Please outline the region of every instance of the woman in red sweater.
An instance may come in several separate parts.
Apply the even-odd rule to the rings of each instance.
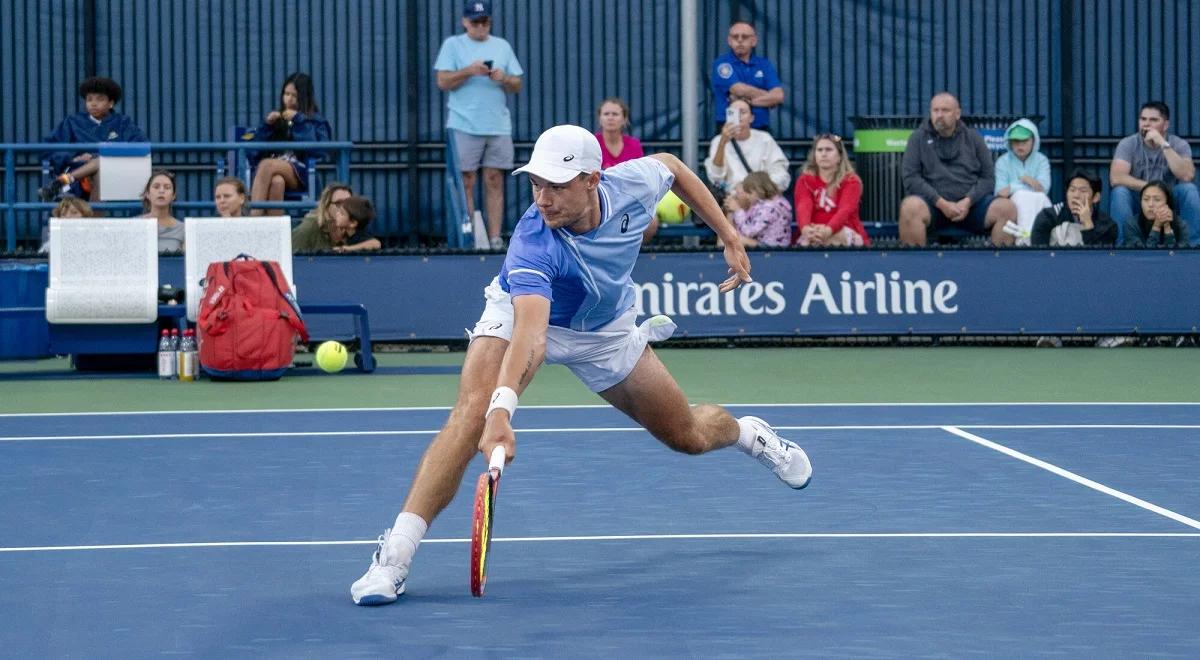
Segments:
[[[849,160],[842,137],[831,134],[823,134],[816,137],[794,192],[794,203],[797,225],[794,243],[801,246],[868,246],[871,242],[859,217],[859,207],[862,194],[862,183]]]

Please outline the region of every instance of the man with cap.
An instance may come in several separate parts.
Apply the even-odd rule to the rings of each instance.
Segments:
[[[683,392],[647,343],[669,337],[676,326],[667,316],[656,316],[636,325],[636,287],[630,279],[645,228],[662,196],[672,190],[722,238],[730,276],[718,286],[723,293],[751,281],[749,261],[735,230],[701,180],[676,157],[665,153],[628,161],[601,172],[601,151],[593,135],[583,127],[564,125],[546,130],[537,140],[529,163],[514,173],[527,172],[535,201],[516,225],[501,272],[484,290],[485,309],[470,335],[457,401],[445,426],[425,452],[402,510],[391,529],[384,532],[367,573],[352,585],[352,599],[361,606],[391,603],[403,592],[414,552],[435,516],[451,501],[474,454],[504,445],[509,461],[517,454],[511,421],[519,397],[543,361],[566,365],[585,385],[637,422],[670,449],[695,455],[733,445],[761,462],[792,489],[807,486],[812,466],[801,447],[780,437],[759,417],[736,418],[718,405],[689,406]]]
[[[490,34],[492,23],[492,3],[488,0],[470,0],[465,2],[461,22],[466,32],[447,38],[442,44],[434,64],[438,89],[448,92],[447,131],[453,131],[459,167],[463,177],[468,213],[474,215],[474,188],[478,172],[482,167],[487,233],[492,247],[498,249],[504,246],[500,235],[504,205],[503,175],[513,167],[512,123],[505,96],[521,91],[523,70],[510,44],[502,38]]]

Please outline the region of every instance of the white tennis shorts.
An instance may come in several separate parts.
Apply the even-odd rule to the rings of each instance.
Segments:
[[[669,317],[659,315],[646,320],[640,326],[636,324],[636,309],[631,308],[612,322],[594,331],[578,331],[553,325],[548,327],[545,362],[552,364],[562,364],[572,371],[581,382],[593,392],[599,392],[619,384],[632,372],[649,341],[659,341],[670,337],[676,327]],[[480,336],[489,336],[511,341],[514,318],[511,296],[501,288],[497,276],[484,290],[486,304],[482,316],[468,335],[471,340]]]

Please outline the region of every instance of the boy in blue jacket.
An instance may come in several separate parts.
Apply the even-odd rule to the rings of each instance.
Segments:
[[[85,101],[85,111],[67,116],[43,142],[62,143],[147,142],[146,134],[127,116],[112,110],[122,97],[122,89],[116,81],[103,77],[91,77],[80,83],[77,94]],[[99,161],[96,153],[67,151],[42,154],[49,162],[53,179],[39,191],[42,199],[48,201],[66,195],[89,199],[92,191],[98,189]]]
[[[995,162],[995,196],[1009,198],[1017,208],[1018,214],[1016,222],[1007,224],[1004,231],[1014,236],[1018,245],[1029,245],[1032,227],[1039,212],[1050,205],[1049,192],[1051,185],[1050,160],[1040,152],[1040,136],[1036,126],[1032,121],[1023,118],[1012,123],[1004,134],[1009,149]]]

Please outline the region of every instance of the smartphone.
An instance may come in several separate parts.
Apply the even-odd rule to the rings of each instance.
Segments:
[[[725,119],[726,123],[736,124],[740,122],[740,114],[738,109],[733,107],[727,107],[725,114]]]
[[[493,69],[494,60],[486,60],[482,62],[489,70],[489,71]]]

